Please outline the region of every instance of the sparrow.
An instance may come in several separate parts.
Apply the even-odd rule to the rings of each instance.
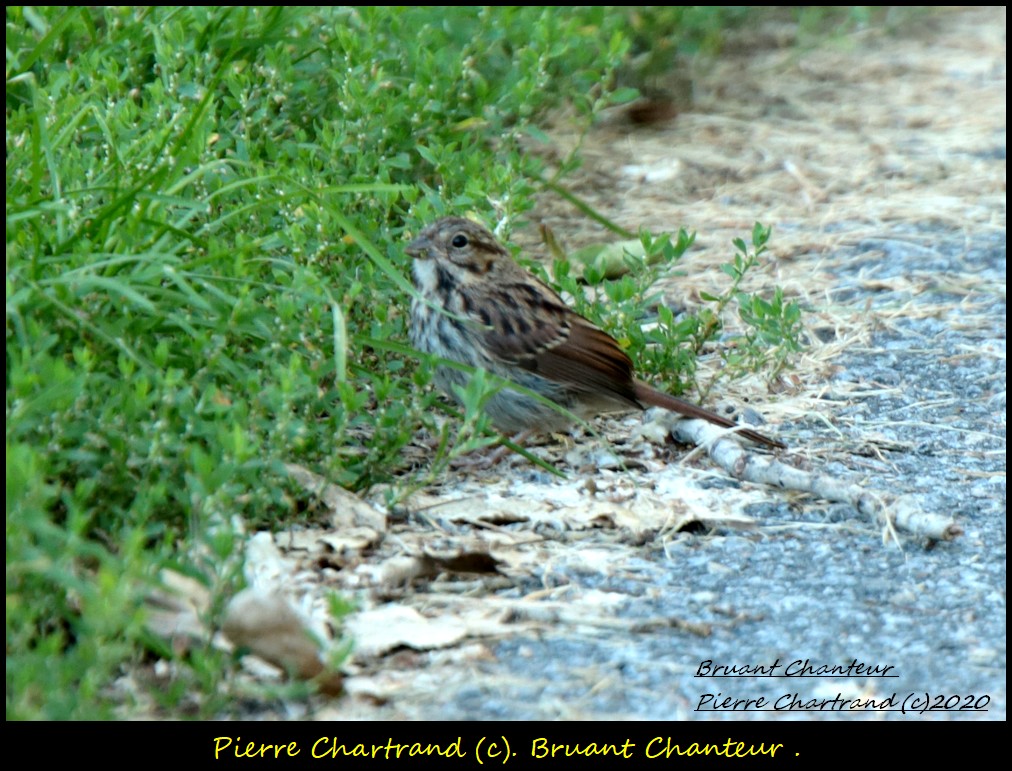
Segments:
[[[585,420],[606,413],[661,407],[688,418],[704,420],[721,427],[737,429],[736,434],[768,447],[784,449],[783,443],[698,406],[655,389],[635,377],[632,362],[616,340],[587,319],[570,309],[556,292],[516,262],[488,229],[470,220],[451,215],[426,226],[405,250],[412,259],[412,278],[419,295],[411,300],[410,339],[417,350],[487,371],[546,398]],[[493,425],[505,433],[557,431],[570,426],[572,419],[524,392],[507,387],[493,394],[483,406]],[[457,400],[455,385],[466,386],[470,373],[442,365],[436,369],[435,382],[442,391]]]

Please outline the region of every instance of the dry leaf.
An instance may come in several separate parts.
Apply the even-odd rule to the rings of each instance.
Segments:
[[[400,605],[390,604],[349,617],[346,626],[355,643],[355,656],[380,656],[402,646],[420,650],[447,647],[458,642],[466,636],[467,628],[454,618],[442,617],[437,620],[428,619],[412,608]]]
[[[285,466],[290,475],[307,491],[319,497],[330,511],[331,525],[336,529],[359,526],[371,528],[381,533],[387,530],[387,516],[376,509],[356,495],[336,485],[330,483],[323,477],[299,465],[290,463]]]
[[[177,653],[183,654],[193,642],[207,639],[209,630],[202,621],[210,606],[211,597],[206,587],[197,580],[174,571],[166,569],[160,572],[161,588],[151,592],[146,599],[147,612],[146,627],[160,637],[170,640]]]
[[[313,638],[304,621],[281,595],[256,588],[248,588],[236,595],[228,605],[222,627],[225,634],[236,646],[248,648],[250,652],[293,676],[306,680],[317,678],[321,690],[332,695],[340,692],[340,675],[326,672],[319,654],[319,645]]]

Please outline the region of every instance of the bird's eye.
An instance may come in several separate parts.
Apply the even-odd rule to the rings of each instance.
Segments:
[[[469,242],[466,236],[462,234],[458,234],[453,237],[451,242],[452,246],[456,248],[462,248],[468,245]]]

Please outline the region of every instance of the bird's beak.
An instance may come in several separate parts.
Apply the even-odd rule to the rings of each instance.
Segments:
[[[405,249],[406,254],[414,258],[426,258],[434,245],[429,238],[422,236],[412,241]]]

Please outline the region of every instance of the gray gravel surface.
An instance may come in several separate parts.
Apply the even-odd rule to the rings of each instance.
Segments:
[[[756,506],[750,513],[763,524],[761,534],[681,534],[674,542],[644,545],[638,554],[616,549],[620,579],[573,572],[563,578],[580,587],[628,595],[618,614],[626,618],[678,617],[713,624],[709,638],[675,629],[620,635],[589,630],[507,640],[494,647],[496,669],[514,672],[515,679],[460,691],[441,707],[447,719],[512,719],[553,718],[715,719],[770,718],[774,712],[706,711],[718,699],[767,699],[766,709],[794,700],[828,702],[822,710],[789,713],[789,717],[810,719],[869,718],[870,712],[841,708],[835,699],[889,699],[916,712],[927,700],[934,719],[1006,718],[1005,583],[1005,295],[973,310],[992,323],[962,328],[958,297],[947,297],[942,289],[913,298],[913,304],[951,301],[950,316],[907,319],[874,335],[871,347],[845,355],[836,381],[863,383],[876,393],[839,412],[836,427],[853,438],[886,417],[878,431],[905,449],[885,451],[860,470],[891,491],[913,493],[926,511],[952,514],[967,532],[954,542],[933,546],[908,540],[902,548],[883,543],[874,527],[845,506],[807,507],[802,514],[786,504]],[[850,279],[929,270],[943,287],[946,273],[978,275],[981,284],[1005,284],[1005,237],[980,238],[968,244],[957,234],[933,233],[930,252],[921,247],[924,231],[860,245],[839,273],[838,300],[879,306],[910,303],[912,298],[848,287]],[[703,662],[724,666],[768,667],[778,662],[777,676],[805,667],[877,667],[889,677],[696,677]],[[835,441],[824,425],[796,426],[791,441]],[[906,719],[899,710],[878,715]]]

